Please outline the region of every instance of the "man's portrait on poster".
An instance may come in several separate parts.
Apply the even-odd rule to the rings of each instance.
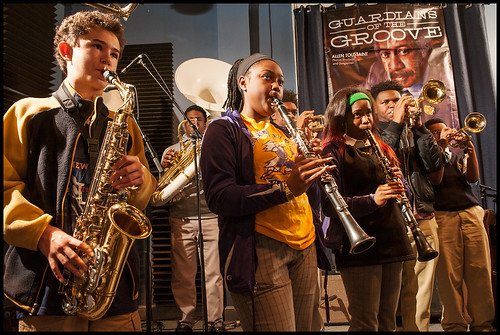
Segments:
[[[442,10],[439,6],[403,5],[380,4],[378,5],[348,7],[342,10],[326,11],[325,30],[325,52],[330,96],[343,87],[360,85],[368,89],[383,81],[392,80],[402,85],[406,93],[418,98],[422,96],[422,89],[427,81],[432,79],[441,81],[446,86],[446,97],[441,103],[434,105],[427,101],[421,102],[421,107],[431,104],[434,108],[434,115],[422,115],[423,120],[437,116],[446,120],[454,127],[459,127],[459,120],[456,102],[451,59],[446,34]]]

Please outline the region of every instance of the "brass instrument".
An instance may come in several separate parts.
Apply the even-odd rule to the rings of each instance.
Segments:
[[[183,120],[178,127],[178,140],[180,144],[180,150],[175,152],[169,168],[164,171],[157,184],[157,188],[152,195],[151,202],[153,206],[162,206],[171,200],[193,177],[195,173],[195,167],[192,143],[191,140],[188,145],[185,145],[182,138],[182,128],[187,122],[187,120]],[[199,154],[201,151],[201,142],[198,138],[196,141],[196,148],[198,163],[199,161]]]
[[[464,149],[467,142],[471,141],[471,136],[464,131],[467,130],[473,133],[478,133],[482,131],[486,126],[486,118],[480,113],[476,112],[472,112],[467,115],[464,120],[465,126],[453,133],[448,135],[449,145],[456,148]]]
[[[421,97],[412,99],[409,106],[414,106],[417,111],[409,113],[409,125],[413,127],[416,118],[421,115],[422,111],[419,105],[422,101],[426,101],[434,105],[441,103],[446,97],[447,90],[445,85],[442,81],[431,79],[426,82],[422,88]],[[435,114],[435,108],[426,104],[423,109],[426,114],[431,115]]]
[[[175,82],[179,90],[184,96],[195,104],[203,108],[207,111],[208,117],[211,113],[218,117],[223,110],[222,106],[227,95],[227,78],[231,65],[219,60],[207,58],[195,58],[184,62],[179,66],[175,72]],[[195,171],[192,142],[187,146],[183,146],[181,128],[188,121],[184,120],[178,125],[178,138],[181,145],[180,151],[175,153],[172,163],[169,168],[164,171],[157,184],[157,187],[151,198],[151,202],[153,206],[161,206],[172,200],[173,197],[193,178]],[[198,140],[196,145],[197,159],[199,163],[199,156],[201,152],[201,141]]]
[[[64,294],[62,306],[65,313],[71,315],[75,314],[93,320],[101,318],[109,308],[115,296],[117,287],[130,250],[135,239],[144,239],[150,235],[152,228],[149,220],[140,210],[126,203],[132,189],[112,189],[110,178],[113,164],[124,155],[129,134],[127,128],[127,118],[131,116],[134,104],[134,91],[120,81],[115,73],[106,70],[103,74],[106,80],[116,86],[124,98],[124,103],[115,114],[113,121],[109,121],[96,165],[87,200],[83,211],[77,219],[73,236],[89,245],[95,254],[93,258],[86,255],[80,255],[89,269],[80,277],[74,276],[68,269],[64,270],[64,279],[59,288],[59,293]]]
[[[126,5],[126,6],[122,8],[115,4],[93,3],[84,3],[84,5],[86,5],[91,6],[95,8],[104,10],[108,12],[116,15],[117,17],[122,18],[126,21],[131,13],[134,11],[139,4],[137,3],[130,3]]]
[[[217,117],[221,116],[224,111],[223,106],[227,96],[227,78],[232,65],[217,59],[205,58],[194,58],[184,62],[176,69],[174,78],[177,87],[182,94],[189,100],[195,104],[203,108],[209,112],[209,116]]]
[[[404,191],[401,194],[401,198],[397,200],[398,205],[400,206],[402,217],[411,230],[416,244],[418,255],[418,261],[423,262],[431,260],[438,256],[438,252],[432,248],[426,239],[424,234],[419,227],[416,219],[413,214],[411,205]],[[391,171],[391,165],[388,159],[384,154],[370,129],[365,129],[365,132],[370,143],[376,155],[378,160],[383,167],[387,182],[391,182],[399,180]]]
[[[324,115],[314,115],[309,117],[308,117],[304,120],[304,124],[307,129],[310,133],[310,138],[319,138],[319,134],[324,128]]]
[[[338,189],[338,187],[333,177],[330,173],[326,172],[320,177],[320,183],[328,198],[331,202],[337,213],[342,223],[351,244],[350,253],[355,254],[361,253],[372,247],[376,240],[375,238],[367,235],[358,224],[348,210],[348,207]],[[307,139],[302,131],[297,129],[295,125],[289,116],[286,108],[278,98],[273,97],[274,108],[277,108],[284,121],[289,132],[293,140],[297,145],[302,153],[306,158],[321,158],[311,149]]]

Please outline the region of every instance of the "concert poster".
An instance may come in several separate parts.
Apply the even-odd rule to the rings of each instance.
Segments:
[[[336,91],[346,86],[362,86],[368,89],[382,81],[393,80],[399,83],[415,98],[421,98],[422,122],[435,117],[442,118],[450,127],[460,128],[455,91],[452,62],[447,39],[443,12],[440,6],[405,4],[377,4],[375,5],[356,5],[342,8],[328,7],[323,14],[324,39],[329,97],[331,98]],[[445,96],[441,102],[422,98],[423,87],[429,80],[439,80],[445,87],[438,86],[443,93],[441,97]]]

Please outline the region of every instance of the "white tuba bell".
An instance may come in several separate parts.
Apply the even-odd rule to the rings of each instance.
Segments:
[[[207,58],[195,58],[184,62],[177,68],[174,79],[179,90],[185,97],[198,106],[202,107],[210,113],[207,117],[212,116],[216,117],[220,116],[223,111],[222,106],[227,96],[227,79],[231,65],[219,60]],[[153,206],[161,206],[169,202],[193,177],[195,173],[193,154],[192,140],[188,145],[183,146],[181,136],[182,126],[186,121],[184,120],[179,124],[178,131],[179,140],[181,144],[181,150],[175,153],[171,166],[164,171],[158,182],[157,187],[151,198],[151,202]],[[199,139],[196,144],[197,150],[197,162],[199,162],[199,157],[201,146]]]
[[[208,111],[212,116],[217,117],[221,115],[224,111],[222,107],[227,97],[227,79],[231,65],[225,62],[216,59],[206,58],[195,58],[184,62],[178,67],[175,73],[175,82],[180,92],[190,101]]]

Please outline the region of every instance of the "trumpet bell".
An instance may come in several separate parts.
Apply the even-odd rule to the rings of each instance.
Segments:
[[[206,58],[195,58],[184,62],[176,69],[174,79],[178,89],[186,98],[195,104],[206,109],[207,111],[217,113],[219,117],[225,111],[222,107],[227,97],[227,79],[231,66],[230,64],[216,59]]]
[[[425,101],[435,105],[441,103],[446,97],[446,92],[447,90],[445,84],[438,80],[432,79],[427,81],[424,85],[422,89],[422,95]]]
[[[481,113],[475,112],[471,112],[473,113],[468,114],[464,120],[464,124],[465,124],[464,128],[469,131],[474,133],[478,133],[482,131],[486,126],[486,119]]]

